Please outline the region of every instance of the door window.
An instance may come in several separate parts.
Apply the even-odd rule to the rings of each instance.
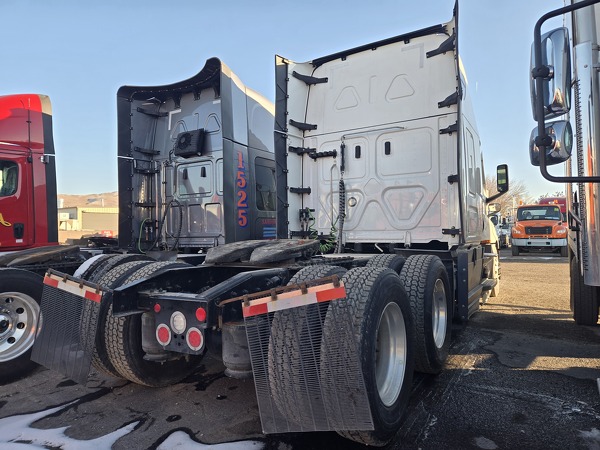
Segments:
[[[0,160],[0,170],[1,174],[0,181],[0,197],[5,197],[13,195],[17,192],[18,184],[18,168],[17,164],[11,161],[4,161]]]
[[[265,211],[275,211],[276,203],[276,184],[275,169],[261,164],[258,157],[255,170],[256,174],[256,202],[258,210]]]

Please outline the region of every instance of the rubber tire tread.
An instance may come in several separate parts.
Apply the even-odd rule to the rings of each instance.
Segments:
[[[400,275],[401,280],[408,296],[411,308],[414,328],[413,332],[415,337],[416,347],[415,370],[422,373],[435,374],[440,373],[448,356],[451,339],[451,334],[453,311],[453,304],[450,292],[448,276],[443,262],[436,255],[412,255],[407,260]],[[443,281],[446,297],[446,333],[444,343],[439,350],[435,344],[433,334],[432,313],[432,304],[433,288],[438,278]]]
[[[369,267],[374,267],[389,268],[400,274],[401,271],[407,259],[400,255],[396,254],[379,254],[369,259],[366,266]]]
[[[186,355],[186,357],[162,363],[143,360],[145,354],[142,348],[141,333],[141,314],[130,315],[123,317],[113,317],[111,304],[105,327],[105,343],[111,363],[122,377],[137,384],[152,387],[162,387],[174,384],[186,378],[196,369],[202,359],[203,355]],[[167,269],[178,267],[186,267],[190,264],[170,261],[154,262],[140,269],[124,280],[123,285]]]
[[[597,324],[598,320],[598,288],[594,286],[589,286],[584,284],[584,279],[579,270],[579,263],[577,258],[572,258],[570,265],[570,277],[571,275],[570,290],[571,303],[573,306],[573,316],[577,325],[585,325],[592,326]]]
[[[43,277],[35,273],[19,269],[0,269],[0,292],[20,292],[27,295],[35,300],[39,305],[41,301],[43,286]],[[32,348],[31,348],[18,357],[9,361],[0,363],[0,381],[4,382],[11,381],[24,376],[29,373],[39,365],[30,359]]]
[[[568,250],[568,245],[565,246],[560,248],[560,256],[563,257],[567,257],[569,255]]]
[[[81,274],[80,278],[85,279],[83,280],[89,281],[91,277],[97,269],[101,266],[106,263],[106,261],[120,255],[114,254],[102,254]]]
[[[389,443],[395,435],[400,427],[409,402],[413,379],[415,346],[414,337],[410,331],[413,325],[409,302],[399,277],[392,269],[386,268],[360,267],[349,270],[342,279],[346,290],[347,298],[346,303],[339,303],[340,308],[344,304],[352,308],[353,325],[355,330],[356,342],[347,345],[355,345],[358,341],[358,350],[375,430],[366,431],[356,430],[337,430],[338,434],[348,439],[365,445],[381,447]],[[373,308],[381,308],[381,313],[389,301],[392,297],[400,306],[405,322],[407,351],[403,384],[399,395],[393,406],[387,408],[380,400],[375,378],[376,336],[377,329],[381,316],[373,317]],[[335,324],[326,319],[324,333],[335,333]],[[322,358],[327,357],[326,353],[322,352]]]
[[[99,308],[95,307],[89,302],[85,302],[83,307],[81,324],[89,324],[91,329],[96,329],[96,333],[93,337],[94,341],[94,350],[92,354],[92,366],[99,372],[113,377],[122,378],[108,357],[103,330],[108,316],[112,310],[112,300],[107,300],[103,298]],[[117,286],[121,285],[121,281],[131,275],[141,267],[150,263],[147,261],[129,261],[113,268],[104,274],[97,283],[102,287],[111,289]],[[81,336],[83,348],[86,348],[88,339],[93,339],[88,330],[82,330]]]
[[[519,256],[520,252],[519,251],[519,247],[514,245],[511,247],[512,256]]]
[[[95,283],[99,283],[103,276],[111,270],[117,266],[130,262],[137,261],[154,261],[153,259],[145,255],[139,254],[120,254],[110,258],[108,258],[89,275],[88,281]]]
[[[324,320],[327,304],[322,304],[299,308],[293,315],[292,310],[277,311],[273,314],[268,352],[268,365],[269,381],[273,399],[277,407],[285,417],[300,425],[309,429],[313,427],[312,417],[303,417],[302,412],[309,408],[310,401],[304,396],[303,384],[306,378],[298,366],[291,363],[300,360],[300,346],[298,334],[304,335],[304,331],[298,332],[297,319],[303,320],[309,314],[308,309],[318,308],[321,315],[321,320]],[[323,265],[306,266],[296,273],[286,285],[291,285],[314,280],[328,276],[337,275],[341,278],[348,270],[339,266]],[[320,392],[316,392],[309,395],[320,396]],[[291,385],[292,391],[287,390]],[[314,340],[321,338],[317,336]],[[321,351],[319,346],[317,351]],[[317,366],[316,371],[320,371]]]

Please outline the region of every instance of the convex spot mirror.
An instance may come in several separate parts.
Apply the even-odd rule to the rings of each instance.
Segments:
[[[565,114],[570,110],[571,64],[569,45],[569,34],[567,28],[558,28],[541,36],[541,66],[536,68],[534,54],[534,46],[531,50],[531,74],[530,87],[533,115],[534,120],[538,120],[536,112],[536,101],[538,94],[542,96],[544,107],[544,118],[549,119]],[[542,79],[543,85],[542,93],[537,92],[533,74],[535,69],[539,70],[544,66],[548,69],[547,76]]]
[[[571,157],[573,138],[572,128],[569,122],[565,121],[556,121],[546,125],[546,135],[551,138],[551,144],[545,147],[546,160],[546,165],[554,165],[565,161]],[[538,136],[538,130],[536,126],[532,131],[530,139],[529,148],[531,164],[535,166],[540,166],[540,153],[539,148],[536,144],[536,139]]]

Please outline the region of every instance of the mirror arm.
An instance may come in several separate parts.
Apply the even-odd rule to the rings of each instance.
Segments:
[[[489,197],[486,197],[486,203],[489,203],[494,200],[507,193],[508,191],[504,192],[499,192]]]
[[[563,7],[549,12],[542,16],[536,23],[534,30],[534,54],[535,68],[532,72],[543,72],[542,59],[541,36],[541,28],[543,23],[547,20],[554,17],[598,3],[600,3],[600,0],[586,0],[581,2]],[[585,177],[571,176],[555,176],[550,174],[547,169],[546,158],[546,145],[538,145],[540,157],[539,162],[540,171],[543,177],[548,180],[554,182],[563,182],[568,183],[587,182],[600,183],[600,176],[589,176]],[[538,138],[535,140],[545,144],[552,138],[546,134],[545,125],[543,97],[539,94],[536,99],[536,103],[535,107],[538,127]],[[543,76],[539,73],[535,75],[535,81],[536,91],[539,93],[543,92]]]

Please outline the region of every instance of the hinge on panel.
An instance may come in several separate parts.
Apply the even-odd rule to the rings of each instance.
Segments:
[[[454,123],[446,128],[440,130],[439,133],[440,134],[451,134],[458,131],[458,123]]]
[[[289,152],[294,153],[301,156],[302,155],[307,153],[309,154],[317,151],[316,150],[315,148],[311,148],[297,147],[289,146],[288,148]]]
[[[294,77],[304,82],[308,85],[312,85],[321,83],[325,83],[329,82],[327,77],[323,78],[319,78],[306,75],[300,74],[295,71],[292,72],[293,77]]]
[[[337,150],[331,150],[333,151],[315,152],[311,152],[307,155],[314,160],[324,157],[332,157],[336,158],[337,156]]]
[[[300,188],[290,187],[289,190],[291,193],[300,194],[310,194],[311,192],[311,188],[309,187],[304,188],[298,187]]]
[[[134,151],[145,154],[150,155],[159,155],[160,153],[160,151],[152,149],[148,149],[140,147],[134,146],[133,149]]]
[[[427,58],[455,50],[455,33],[453,32],[448,39],[445,40],[437,49],[427,52],[426,54]]]
[[[450,235],[455,236],[459,234],[460,234],[460,229],[456,228],[452,227],[454,228],[446,229],[442,229],[442,234],[446,235]]]
[[[458,103],[458,93],[456,90],[455,92],[447,97],[447,98],[440,102],[438,102],[438,108],[448,107],[450,106]]]
[[[314,130],[318,129],[316,124],[311,124],[294,121],[293,119],[289,119],[289,124],[299,129],[305,131]]]
[[[459,181],[459,175],[457,174],[453,174],[448,176],[447,181],[451,184],[460,182]]]
[[[166,112],[158,112],[152,111],[139,107],[137,108],[137,112],[139,112],[146,115],[158,118],[159,117],[165,117],[169,114]]]

